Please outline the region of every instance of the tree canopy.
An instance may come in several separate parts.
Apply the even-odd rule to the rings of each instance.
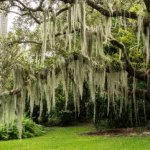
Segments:
[[[30,101],[30,112],[32,116],[34,105],[40,105],[40,116],[43,109],[43,100],[46,99],[48,112],[55,109],[55,90],[61,83],[65,96],[66,102],[65,109],[67,109],[69,91],[73,93],[73,98],[75,110],[79,115],[80,111],[80,104],[83,94],[83,85],[86,81],[90,90],[91,100],[96,108],[95,97],[95,93],[99,93],[108,98],[108,104],[107,111],[109,115],[109,106],[112,102],[115,108],[115,101],[120,103],[119,113],[121,114],[123,107],[128,107],[133,101],[135,116],[137,116],[137,97],[145,100],[150,97],[149,67],[150,61],[150,29],[150,5],[148,0],[132,0],[130,1],[114,0],[38,0],[34,1],[24,0],[1,0],[1,4],[0,8],[4,14],[14,13],[17,15],[14,24],[13,31],[9,33],[5,36],[1,36],[1,54],[0,63],[1,67],[0,76],[0,101],[1,103],[0,108],[1,114],[0,119],[4,122],[8,123],[12,121],[17,117],[19,121],[20,133],[21,136],[21,122],[23,115],[26,101]],[[139,88],[139,82],[143,82],[143,86]]]

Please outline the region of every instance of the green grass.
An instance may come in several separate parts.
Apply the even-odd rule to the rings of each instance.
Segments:
[[[5,141],[0,142],[0,150],[150,150],[150,137],[116,137],[96,136],[90,136],[80,135],[80,133],[82,133],[93,130],[92,126],[88,125],[81,125],[83,126],[69,127],[62,127],[50,128],[50,131],[45,135],[44,136],[21,140]]]

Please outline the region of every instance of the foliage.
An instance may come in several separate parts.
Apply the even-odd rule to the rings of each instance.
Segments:
[[[23,138],[29,138],[42,135],[45,133],[46,129],[40,125],[37,124],[32,121],[32,120],[28,118],[24,118],[22,123],[23,127],[22,139]],[[18,139],[18,132],[17,123],[15,120],[15,123],[8,125],[10,126],[2,125],[0,127],[0,140],[5,140]]]
[[[75,122],[75,116],[73,112],[74,111],[60,111],[58,112],[54,111],[50,113],[48,117],[48,122],[44,125],[49,126],[69,126],[74,124]]]
[[[106,122],[110,126],[115,127],[130,126],[130,123],[142,119],[135,116],[143,117],[142,109],[143,100],[134,97],[136,86],[134,82],[128,83],[130,80],[129,76],[133,76],[138,69],[146,71],[142,75],[144,82],[148,84],[147,70],[149,67],[150,52],[149,54],[149,30],[147,30],[147,23],[146,19],[149,19],[149,14],[145,12],[144,3],[138,3],[138,0],[134,0],[130,2],[114,0],[110,2],[103,1],[78,1],[74,4],[66,4],[68,0],[63,0],[63,4],[58,2],[57,9],[52,7],[56,2],[55,0],[51,1],[42,1],[38,4],[38,0],[35,1],[36,8],[32,8],[33,2],[23,0],[21,3],[16,0],[12,0],[12,2],[8,1],[6,12],[14,6],[20,8],[18,12],[21,16],[17,17],[14,23],[14,31],[10,33],[5,37],[1,39],[2,58],[0,62],[2,70],[0,73],[0,92],[2,92],[1,100],[2,106],[2,117],[6,113],[10,116],[23,116],[23,112],[26,102],[28,107],[27,113],[30,113],[36,121],[40,120],[42,117],[53,125],[61,124],[66,125],[73,120],[72,116],[83,118],[92,115],[96,118],[97,124],[102,124]],[[106,99],[100,98],[95,100],[95,92],[102,95],[105,93]],[[20,94],[12,97],[14,89],[20,89]],[[89,85],[89,91],[84,91],[84,81]],[[116,45],[110,41],[115,38],[120,43]],[[7,90],[13,90],[5,98],[5,89],[8,94]],[[128,103],[127,108],[123,107],[127,101],[130,101],[130,108]],[[129,97],[130,91],[134,91],[131,97],[126,98],[128,93]],[[7,117],[0,119],[10,121]],[[63,11],[61,15],[58,15],[59,11]],[[58,90],[60,84],[64,86]],[[88,110],[86,105],[91,105],[92,104]],[[146,85],[142,89],[146,88],[150,85]],[[62,8],[67,5],[67,9]],[[4,107],[9,108],[4,110]],[[6,9],[1,6],[1,8]],[[135,106],[140,106],[139,108]]]
[[[120,105],[119,101],[116,103],[115,104],[113,103],[110,104],[110,110],[108,115],[107,108],[107,98],[103,97],[97,97],[96,106],[96,117],[95,126],[97,130],[99,130],[103,128],[124,128],[138,126],[142,126],[147,124],[147,120],[149,120],[149,116],[146,121],[145,117],[147,117],[144,114],[143,107],[143,103],[140,99],[139,102],[138,104],[137,102],[138,112],[138,120],[137,122],[135,117],[134,110],[134,105],[131,101],[132,105],[127,105],[127,107],[123,109],[121,113],[120,112]],[[149,104],[145,104],[146,106],[145,110],[147,115],[149,112]]]
[[[60,126],[60,121],[61,123],[60,117],[54,114],[50,116],[49,115],[48,122],[45,124],[48,126]]]
[[[68,126],[73,124],[75,119],[74,118],[74,113],[71,111],[64,111],[60,112],[60,114],[61,122],[60,122],[62,126]]]

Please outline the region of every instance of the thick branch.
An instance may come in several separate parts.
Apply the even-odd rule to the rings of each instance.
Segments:
[[[91,0],[86,0],[87,4],[91,7],[98,11],[103,15],[109,17],[115,17],[122,16],[128,18],[137,19],[138,16],[137,15],[135,12],[130,12],[126,10],[120,10],[111,12],[111,11],[105,9]]]
[[[22,10],[23,11],[33,11],[31,12],[43,11],[42,6],[44,0],[41,0],[41,1],[37,7],[35,8],[29,7],[23,3],[23,2],[19,0],[14,0],[17,2],[23,7]]]
[[[2,93],[0,93],[0,97],[5,97],[6,96],[13,95],[20,94],[20,91],[22,90],[18,89],[13,89],[15,90],[6,91]]]
[[[111,42],[110,40],[111,44],[121,49],[123,53],[125,62],[126,64],[126,70],[129,74],[130,75],[136,77],[138,79],[142,80],[143,81],[147,81],[147,74],[148,76],[147,72],[143,71],[136,70],[135,67],[134,69],[129,58],[127,54],[127,52],[125,46],[121,43],[116,40],[111,40]]]
[[[116,17],[120,16],[133,19],[137,19],[138,17],[138,16],[135,12],[131,12],[126,10],[120,10],[111,12],[111,11],[105,9],[101,6],[91,0],[86,0],[86,2],[89,6],[98,11],[103,15],[109,17]],[[63,1],[65,3],[71,3],[69,4],[75,3],[75,0],[60,0]]]
[[[56,14],[56,16],[57,16],[64,12],[65,11],[67,11],[70,6],[68,7],[66,7],[59,10]]]

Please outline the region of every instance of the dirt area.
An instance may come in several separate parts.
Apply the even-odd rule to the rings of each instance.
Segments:
[[[121,128],[119,129],[109,129],[98,131],[85,133],[84,135],[101,136],[103,135],[106,136],[150,136],[150,131],[146,130],[131,128]]]

